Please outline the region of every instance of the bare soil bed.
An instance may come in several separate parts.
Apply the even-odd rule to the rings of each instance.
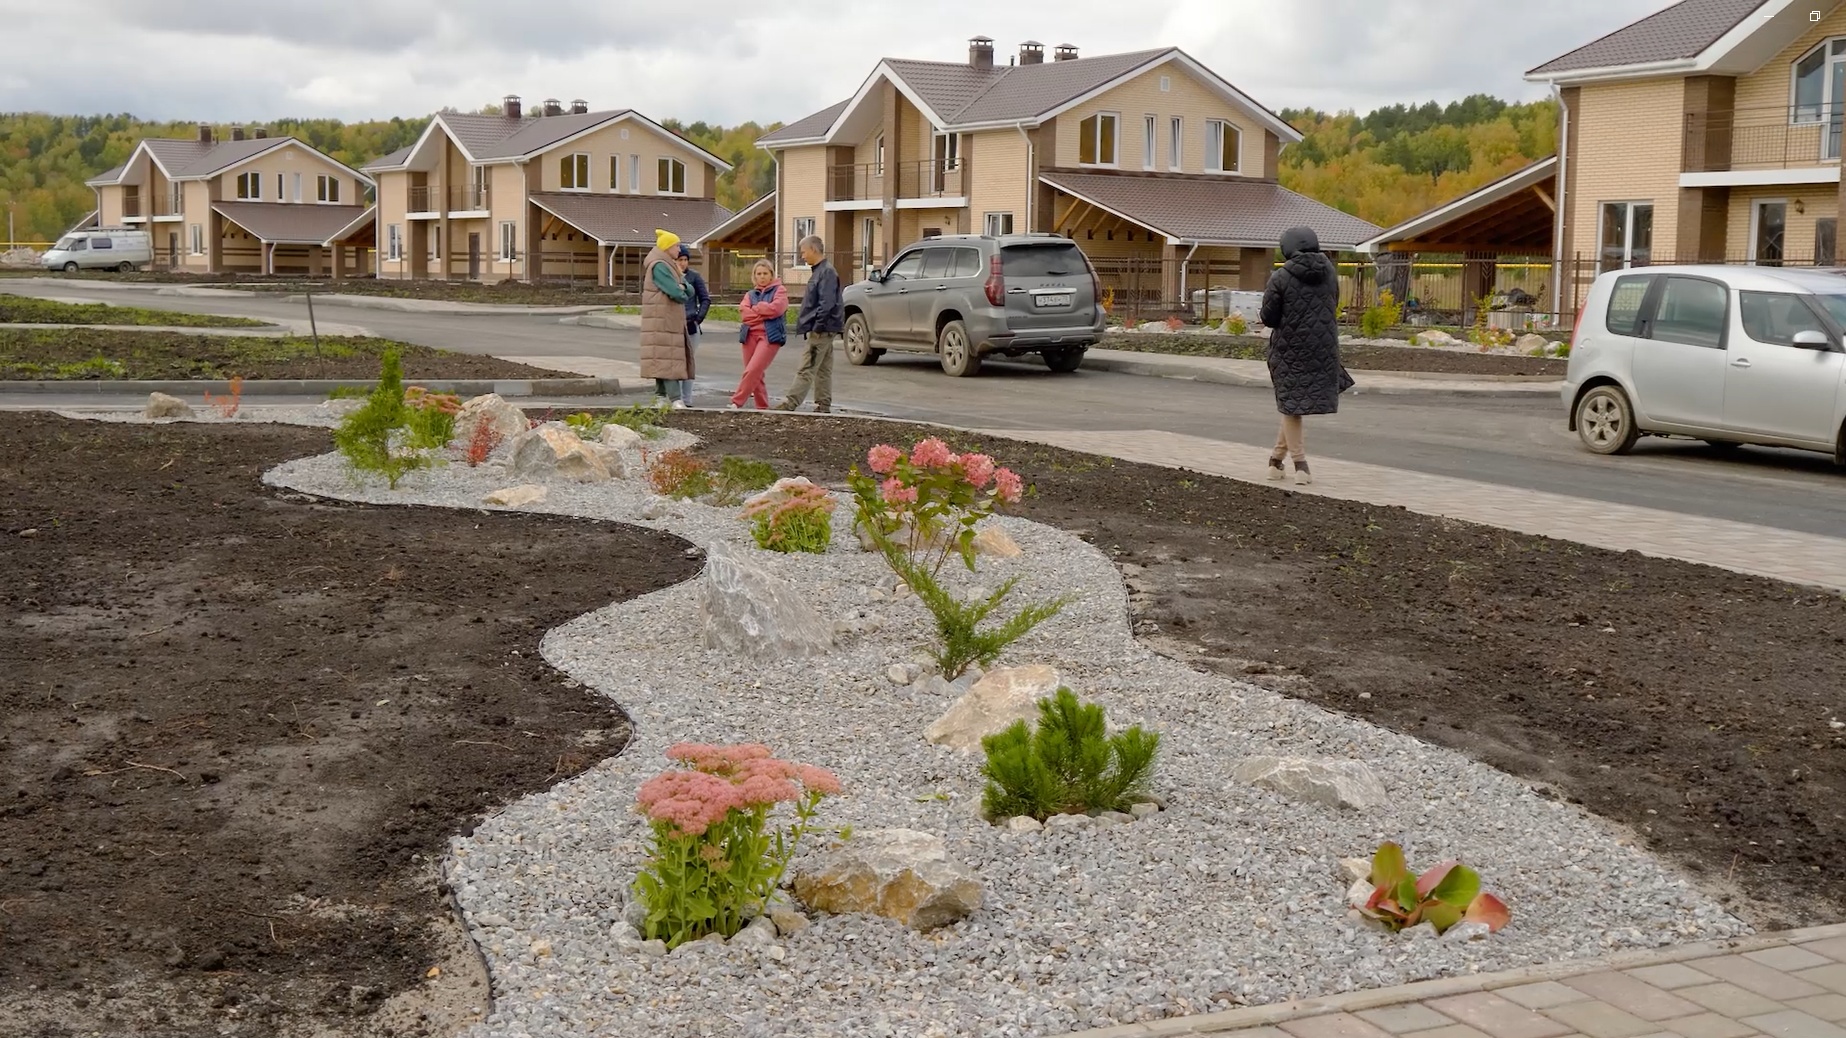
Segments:
[[[484,283],[360,278],[333,281],[322,278],[225,273],[221,274],[189,274],[159,271],[131,273],[89,272],[47,274],[42,270],[0,270],[0,277],[53,277],[78,281],[91,280],[141,284],[171,284],[283,293],[352,294],[449,301],[548,306],[601,306],[637,301],[632,295],[626,298],[608,288],[596,286],[594,277],[584,282],[547,282],[532,284],[514,281]]]
[[[507,379],[572,378],[577,376],[482,355],[457,353],[379,338],[323,336],[316,345],[308,336],[199,335],[176,332],[77,328],[32,330],[0,330],[0,380],[76,380],[80,379],[221,380],[236,376],[246,379],[340,379],[369,380],[379,378],[381,352],[394,348],[400,353],[406,379]]]
[[[692,577],[698,566],[678,539],[635,528],[538,516],[346,505],[277,492],[258,483],[271,464],[328,450],[327,432],[271,425],[130,427],[0,412],[0,572],[1,717],[0,740],[0,1035],[182,1036],[435,1035],[485,1002],[484,979],[437,882],[447,840],[495,807],[573,775],[624,746],[628,721],[612,703],[556,674],[537,654],[545,630],[580,613]]]
[[[1116,557],[1129,577],[1140,634],[1167,653],[1472,755],[1634,829],[1650,848],[1677,862],[1759,928],[1814,924],[1846,918],[1846,731],[1833,726],[1846,716],[1846,598],[1763,579],[1213,477],[992,439],[978,443],[1034,484],[1020,514],[1079,534]],[[789,473],[837,484],[872,443],[924,435],[920,428],[843,419],[676,411],[667,422],[700,435],[704,452],[760,458]]]
[[[1566,360],[1476,353],[1406,345],[1400,346],[1342,345],[1340,351],[1343,364],[1351,370],[1416,372],[1476,376],[1537,376],[1563,378],[1567,369]],[[1266,360],[1267,340],[1259,336],[1207,336],[1154,332],[1110,335],[1097,345],[1101,348],[1179,355],[1252,360]]]

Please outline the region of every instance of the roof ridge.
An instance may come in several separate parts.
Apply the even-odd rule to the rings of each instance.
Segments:
[[[1012,73],[1034,68],[1054,67],[1060,64],[1088,61],[1098,61],[1108,58],[1146,58],[1129,67],[1137,67],[1156,56],[1180,52],[1180,48],[1172,46],[1136,51],[1129,51],[1068,60],[1062,63],[1054,62],[1023,66],[1006,65],[1001,71],[1006,74],[996,77],[993,82],[972,98],[957,111],[953,117],[948,117],[951,124],[959,122],[961,115],[973,109],[978,102],[1012,77]],[[1087,91],[1078,91],[1061,98],[1049,107],[1054,108]],[[1040,115],[1051,108],[1047,108],[1033,114]]]

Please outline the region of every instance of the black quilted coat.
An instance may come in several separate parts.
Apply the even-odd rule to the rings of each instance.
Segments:
[[[1339,395],[1354,384],[1338,358],[1338,278],[1334,263],[1318,249],[1317,237],[1308,228],[1295,228],[1281,236],[1285,265],[1271,275],[1261,303],[1260,320],[1269,330],[1268,365],[1279,412],[1288,416],[1336,413]]]

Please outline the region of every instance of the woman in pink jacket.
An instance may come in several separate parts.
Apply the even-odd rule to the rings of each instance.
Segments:
[[[731,398],[731,409],[741,409],[745,401],[754,398],[756,410],[769,409],[769,399],[765,382],[765,373],[779,350],[787,342],[786,315],[789,296],[768,260],[758,260],[752,269],[753,288],[740,303],[740,337],[745,364],[740,383]]]

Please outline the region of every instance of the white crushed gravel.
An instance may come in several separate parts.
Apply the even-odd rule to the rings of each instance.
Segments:
[[[827,555],[783,557],[756,550],[733,510],[661,501],[635,483],[556,485],[534,510],[653,525],[702,545],[722,539],[807,590],[824,615],[863,629],[825,658],[764,665],[700,647],[697,580],[597,611],[550,631],[540,649],[562,671],[612,697],[634,718],[635,739],[619,757],[497,813],[451,845],[448,875],[491,966],[496,1006],[471,1037],[1040,1035],[1743,933],[1749,929],[1614,827],[1464,756],[1252,686],[1196,672],[1145,650],[1131,638],[1121,576],[1100,552],[1064,532],[1016,519],[998,519],[1026,551],[1018,560],[983,559],[975,583],[988,586],[1018,574],[1022,599],[1074,595],[1065,613],[1017,645],[1002,663],[1050,662],[1080,694],[1104,704],[1114,724],[1142,723],[1164,735],[1157,789],[1171,808],[1136,824],[1014,834],[979,820],[977,761],[923,742],[921,730],[950,704],[927,683],[893,687],[886,668],[917,654],[926,616],[914,598],[893,599],[884,566],[850,542],[847,505],[836,515],[836,545]],[[615,935],[648,830],[632,809],[636,787],[666,764],[661,751],[676,741],[764,741],[785,757],[834,769],[848,793],[823,807],[825,824],[934,831],[986,884],[986,906],[965,923],[924,935],[874,917],[829,917],[766,948],[696,945],[661,959],[618,946]],[[1349,918],[1338,863],[1390,838],[1404,842],[1415,865],[1455,856],[1477,867],[1515,915],[1505,932],[1473,943],[1383,934]],[[1340,756],[1368,761],[1393,797],[1393,806],[1371,814],[1325,810],[1232,782],[1232,765],[1249,754]],[[273,485],[334,499],[469,507],[509,481],[492,469],[454,465],[413,475],[396,490],[356,485],[334,455],[284,463],[264,478]]]

